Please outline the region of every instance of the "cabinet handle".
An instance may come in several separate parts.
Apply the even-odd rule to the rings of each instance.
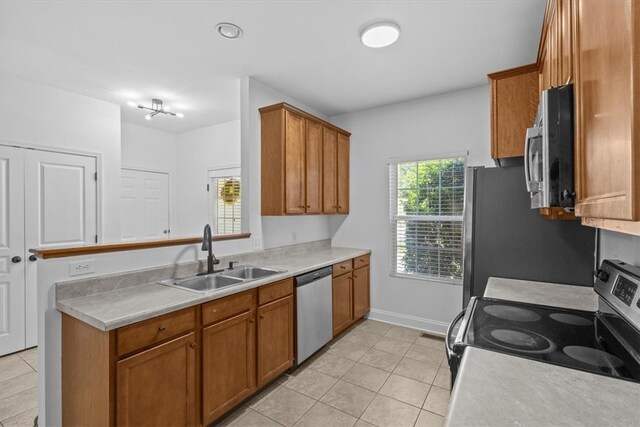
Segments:
[[[354,281],[356,279],[357,279],[358,276],[353,276]]]
[[[256,322],[255,321],[254,319],[250,319],[249,322],[250,323],[252,324]]]
[[[343,265],[341,265],[340,267],[341,269],[345,269],[347,268]]]
[[[299,208],[305,208],[305,205],[299,205]]]
[[[189,344],[191,348],[195,349],[196,347],[197,349],[197,344],[194,342],[190,342]]]
[[[309,205],[307,205],[306,208],[311,208],[311,206]]]
[[[260,320],[261,319],[264,319],[264,315],[259,315]]]
[[[159,332],[165,331],[166,330],[166,326],[162,325],[164,326],[160,326],[158,329]]]

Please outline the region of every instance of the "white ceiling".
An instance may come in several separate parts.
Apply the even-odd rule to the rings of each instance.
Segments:
[[[0,7],[0,71],[42,83],[122,105],[123,120],[176,133],[240,118],[240,77],[252,76],[298,99],[330,116],[464,88],[485,84],[487,73],[535,61],[546,0],[308,1],[2,1]],[[378,20],[394,20],[401,28],[400,40],[390,48],[366,49],[359,41],[359,29]],[[186,118],[164,117],[145,122],[143,112],[125,105],[128,100],[150,103],[151,97],[160,97],[176,111],[183,111]],[[234,41],[225,40],[216,35],[215,26],[218,22],[233,22],[244,29],[244,37]]]

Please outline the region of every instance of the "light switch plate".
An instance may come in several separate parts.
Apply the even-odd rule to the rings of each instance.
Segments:
[[[85,260],[83,261],[69,262],[69,275],[74,276],[88,274],[95,272],[95,260]]]
[[[263,247],[262,237],[253,237],[253,249],[256,250],[261,250]]]

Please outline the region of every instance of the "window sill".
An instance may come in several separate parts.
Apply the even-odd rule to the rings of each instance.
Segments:
[[[404,279],[408,279],[417,281],[443,283],[452,285],[461,286],[463,283],[462,279],[450,279],[428,276],[413,275],[398,273],[389,273],[389,276]]]

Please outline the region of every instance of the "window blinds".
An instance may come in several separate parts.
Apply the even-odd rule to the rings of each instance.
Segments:
[[[389,166],[390,199],[391,275],[439,280],[458,283],[462,281],[463,221],[465,156],[442,159],[392,162]]]
[[[212,179],[215,195],[213,202],[214,223],[215,227],[214,234],[222,235],[223,234],[236,234],[241,232],[241,200],[240,193],[241,189],[240,182],[240,177],[219,177]]]

